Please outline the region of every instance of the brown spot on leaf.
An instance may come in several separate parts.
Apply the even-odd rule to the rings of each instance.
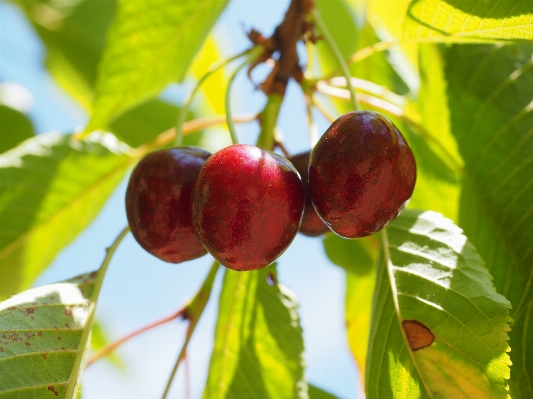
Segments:
[[[55,390],[54,386],[48,386],[48,390],[54,392]]]
[[[414,320],[404,320],[402,324],[408,343],[412,351],[416,351],[424,348],[431,345],[434,341],[435,337],[433,333],[423,324],[418,321]]]
[[[30,307],[30,308],[27,309],[27,313],[29,314],[34,313],[35,309]]]
[[[70,309],[66,309],[65,312],[66,315],[68,316],[72,316],[72,310]]]

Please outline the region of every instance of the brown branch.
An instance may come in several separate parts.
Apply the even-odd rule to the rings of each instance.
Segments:
[[[279,56],[271,73],[263,83],[259,85],[266,95],[276,94],[284,96],[288,82],[292,78],[300,81],[303,77],[299,62],[299,58],[297,52],[297,42],[302,38],[305,40],[314,40],[313,31],[313,26],[307,21],[307,17],[313,8],[315,7],[314,0],[292,0],[282,22],[276,28],[274,34],[265,40],[262,35],[255,30],[250,31],[248,36],[254,43],[259,41],[264,45],[265,51],[262,57],[249,67],[248,76],[257,65],[271,59],[277,51]]]

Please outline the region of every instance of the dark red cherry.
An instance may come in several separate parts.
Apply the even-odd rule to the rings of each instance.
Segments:
[[[335,233],[343,237],[352,238],[368,236],[380,230],[397,217],[410,198],[414,189],[416,178],[416,166],[413,154],[404,138],[393,123],[386,116],[370,111],[355,111],[343,115],[332,124],[320,139],[311,154],[309,172],[309,185],[311,197],[317,213]]]
[[[126,194],[126,211],[129,224],[133,235],[139,244],[148,252],[166,262],[177,263],[197,258],[206,254],[206,250],[196,236],[192,225],[191,210],[191,201],[192,191],[201,167],[210,154],[201,148],[191,147],[182,147],[153,152],[144,157],[136,166],[130,178]]]
[[[316,237],[330,231],[327,226],[317,214],[313,206],[309,192],[308,177],[308,170],[310,155],[310,151],[307,151],[290,157],[289,160],[294,166],[299,173],[304,187],[305,197],[306,202],[305,205],[304,212],[299,232],[307,236]]]
[[[284,158],[274,153],[260,149],[252,145],[236,144],[225,148],[212,155],[201,169],[193,195],[193,222],[197,235],[211,255],[223,265],[234,270],[254,270],[269,265],[283,253],[297,234],[302,216],[305,201],[302,183],[294,167]]]

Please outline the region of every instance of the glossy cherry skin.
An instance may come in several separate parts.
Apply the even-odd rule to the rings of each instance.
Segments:
[[[194,147],[181,147],[153,152],[144,157],[136,166],[130,178],[126,194],[126,211],[129,224],[133,235],[139,244],[148,252],[164,261],[172,263],[178,263],[197,258],[207,254],[206,250],[198,239],[192,226],[191,207],[191,199],[193,187],[197,179],[201,167],[211,154],[203,149]]]
[[[193,195],[193,222],[197,235],[211,255],[227,268],[240,271],[259,269],[270,264],[282,254],[291,243],[298,231],[305,203],[303,186],[300,177],[291,163],[279,155],[263,150],[251,145],[237,144],[225,148],[212,155],[202,167]]]
[[[305,197],[305,205],[304,212],[299,232],[307,236],[314,237],[319,236],[330,231],[328,227],[317,214],[313,206],[309,192],[308,177],[308,169],[311,150],[302,153],[294,155],[288,159],[294,166],[300,175],[304,187]]]
[[[395,125],[384,115],[369,111],[355,111],[343,115],[332,124],[320,139],[312,151],[309,168],[309,185],[311,197],[317,213],[336,234],[346,238],[354,238],[367,236],[377,232],[397,217],[410,198],[414,189],[416,178],[416,164],[412,151]]]

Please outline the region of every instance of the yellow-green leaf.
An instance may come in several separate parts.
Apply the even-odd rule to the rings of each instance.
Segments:
[[[382,248],[377,264],[377,278],[369,343],[366,392],[368,398],[442,398],[449,399],[466,398],[508,399],[509,358],[508,331],[510,303],[495,291],[484,263],[458,227],[449,220],[434,212],[419,212],[406,210],[382,232]]]
[[[229,0],[213,1],[209,0],[191,1],[157,0],[132,1],[123,0],[118,3],[116,17],[109,30],[108,41],[99,67],[93,113],[86,132],[107,127],[109,123],[125,111],[144,100],[157,94],[170,83],[180,81],[185,75],[194,57],[217,18]]]
[[[70,136],[51,133],[37,136],[0,156],[0,300],[28,287],[64,247],[83,231],[96,216],[135,158],[126,154],[128,147],[120,143],[110,134],[95,134],[82,141],[77,141]]]
[[[510,385],[512,399],[525,399],[533,396],[533,346],[529,344],[533,317],[533,245],[533,208],[531,199],[533,194],[533,128],[532,98],[533,82],[533,46],[530,42],[517,45],[455,45],[448,49],[444,55],[452,131],[457,139],[459,149],[465,163],[463,189],[460,211],[460,223],[487,262],[487,266],[493,276],[496,289],[510,300],[513,306],[511,313],[513,321],[510,337],[512,369]]]
[[[90,328],[91,314],[94,310],[93,294],[96,280],[96,273],[90,273],[59,283],[34,288],[19,294],[0,304],[0,399],[36,399],[49,398],[72,399],[74,395],[67,395],[67,391],[78,384],[80,364],[83,358],[82,354],[86,349],[83,337],[85,328]]]
[[[215,336],[215,344],[210,365],[208,378],[203,397],[205,399],[239,398],[284,399],[307,398],[308,387],[303,378],[303,340],[294,293],[277,281],[276,266],[272,265],[257,271],[239,272],[226,269],[219,305],[219,313]]]
[[[404,30],[404,39],[411,39],[460,42],[465,41],[522,40],[533,40],[533,2],[525,0],[511,1],[489,0],[416,0],[411,3],[407,13],[407,18]]]

